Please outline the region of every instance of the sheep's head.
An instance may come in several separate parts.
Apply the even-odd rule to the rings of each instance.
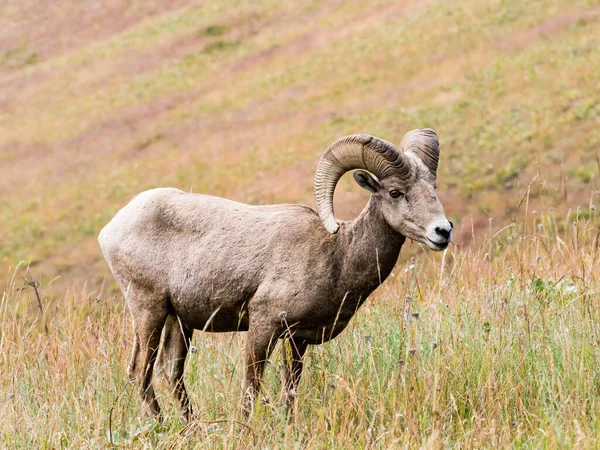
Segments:
[[[333,208],[333,195],[337,182],[345,172],[355,169],[364,169],[370,172],[359,170],[354,173],[355,180],[362,187],[370,191],[386,221],[395,231],[413,240],[424,243],[434,250],[444,250],[451,240],[452,225],[445,217],[443,208],[435,193],[436,174],[439,157],[439,144],[436,133],[430,129],[418,129],[405,134],[398,150],[393,144],[369,135],[355,135],[344,137],[330,146],[319,162],[315,179],[315,195],[318,213],[324,225],[329,232],[336,233],[339,227],[334,217]]]

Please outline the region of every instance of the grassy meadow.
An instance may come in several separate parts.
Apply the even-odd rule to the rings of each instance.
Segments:
[[[295,1],[183,0],[132,2],[127,0],[39,2],[7,0],[0,4],[0,420],[0,448],[507,448],[600,448],[600,274],[598,205],[600,198],[600,6],[597,0],[491,1]],[[132,341],[131,321],[97,245],[96,234],[133,195],[150,187],[171,186],[257,204],[283,202],[312,204],[312,182],[317,161],[327,145],[343,135],[364,132],[398,143],[406,130],[428,126],[438,131],[442,149],[437,192],[455,226],[454,243],[442,256],[407,242],[393,275],[373,295],[339,339],[309,350],[293,424],[289,424],[279,398],[281,359],[276,349],[263,388],[269,399],[247,423],[239,413],[244,335],[196,334],[185,372],[196,416],[190,425],[180,421],[166,385],[159,381],[158,395],[167,419],[162,425],[139,415],[140,402],[125,373]],[[344,176],[336,193],[336,216],[354,218],[366,204],[367,194]]]
[[[24,290],[15,275],[0,304],[2,388],[0,402],[2,444],[9,448],[137,448],[497,448],[597,448],[600,444],[600,282],[598,271],[600,226],[596,217],[569,223],[551,215],[535,216],[531,224],[517,223],[465,250],[452,247],[440,259],[418,245],[411,259],[400,262],[390,279],[371,298],[343,334],[334,341],[309,349],[295,417],[289,425],[281,398],[281,357],[277,348],[266,371],[264,392],[268,399],[247,422],[239,411],[243,368],[243,336],[236,334],[215,335],[196,333],[185,376],[196,415],[189,424],[182,423],[165,382],[158,382],[158,395],[167,416],[163,425],[140,414],[138,391],[127,383],[125,368],[132,341],[131,322],[120,298],[75,289],[45,304],[41,315],[32,289]]]

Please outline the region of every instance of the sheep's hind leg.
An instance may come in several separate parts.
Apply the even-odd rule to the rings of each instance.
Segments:
[[[128,370],[129,379],[134,379],[140,383],[141,395],[144,407],[160,418],[160,408],[152,384],[153,369],[159,347],[162,329],[167,317],[167,300],[163,297],[133,286],[131,286],[127,291],[127,303],[130,310],[133,322],[135,335],[132,355]]]
[[[137,377],[137,361],[140,348],[137,332],[136,333],[134,329],[134,339],[132,349],[132,353],[130,359],[130,363],[128,364],[127,373],[130,381],[135,381]]]
[[[157,364],[169,382],[171,386],[173,394],[179,402],[184,418],[188,420],[192,413],[192,409],[188,397],[183,378],[185,362],[189,349],[194,330],[181,322],[176,315],[170,314],[167,319],[163,330],[159,360]]]
[[[252,412],[255,401],[260,392],[261,379],[263,374],[265,365],[276,342],[281,331],[270,328],[266,329],[256,327],[252,327],[252,320],[248,332],[246,348],[246,374],[244,386],[244,411],[246,415]]]
[[[283,360],[285,373],[284,386],[284,394],[287,406],[292,415],[295,403],[295,399],[297,394],[297,390],[303,367],[303,357],[307,349],[308,345],[306,341],[302,339],[296,339],[292,337],[291,338],[283,340],[282,344]],[[287,344],[288,340],[292,351],[288,353]],[[287,357],[291,352],[291,358]]]

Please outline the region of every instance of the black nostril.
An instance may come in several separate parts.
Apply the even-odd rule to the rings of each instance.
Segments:
[[[443,237],[445,240],[449,239],[451,231],[444,228],[438,227],[435,228],[436,233]]]
[[[453,224],[450,220],[449,223],[452,230],[453,228]]]

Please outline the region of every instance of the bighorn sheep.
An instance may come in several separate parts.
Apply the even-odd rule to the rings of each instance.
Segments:
[[[392,271],[406,237],[421,242],[436,251],[445,249],[450,242],[452,228],[434,191],[439,154],[437,133],[430,129],[418,129],[405,134],[399,149],[387,141],[364,134],[341,138],[329,147],[318,164],[314,186],[317,210],[301,205],[252,206],[212,196],[186,193],[172,188],[153,189],[139,194],[106,225],[99,235],[99,242],[109,267],[123,292],[133,320],[135,335],[128,375],[140,381],[143,403],[158,415],[160,410],[152,385],[152,375],[159,347],[163,356],[157,365],[165,364],[173,390],[186,417],[191,410],[183,379],[184,364],[194,329],[216,332],[247,331],[245,395],[250,404],[259,391],[264,366],[277,339],[287,338],[291,341],[292,356],[284,384],[288,405],[292,405],[302,369],[302,359],[308,345],[316,345],[334,338],[345,328],[359,307]],[[365,209],[354,221],[339,222],[334,219],[333,198],[335,186],[344,173],[354,169],[366,169],[354,172],[355,181],[372,194]]]

